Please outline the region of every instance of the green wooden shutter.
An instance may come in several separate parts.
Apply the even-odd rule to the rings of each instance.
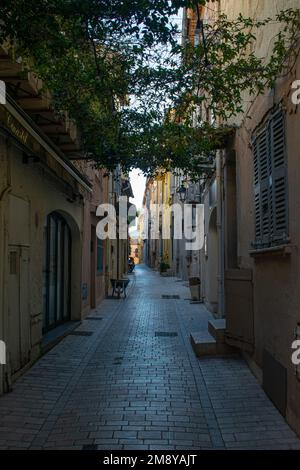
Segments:
[[[270,117],[263,128],[259,131],[252,142],[253,148],[254,175],[255,215],[255,246],[258,247],[270,246],[286,240],[288,233],[288,209],[287,186],[286,155],[285,126],[284,118],[282,110],[279,110]]]
[[[274,242],[283,241],[287,238],[288,232],[288,206],[287,183],[286,158],[285,122],[282,111],[278,111],[273,117],[271,122],[270,131],[271,154],[272,166],[272,186],[273,208],[273,238]]]
[[[269,178],[268,137],[267,129],[265,126],[255,138],[253,142],[254,168],[254,181],[255,203],[255,231],[256,245],[262,245],[269,242],[270,216],[271,209],[270,198]]]
[[[269,148],[269,140],[268,125],[260,135],[258,149],[259,154],[260,172],[260,181],[261,203],[261,214],[262,244],[268,244],[270,240],[271,227],[271,223],[272,217],[271,218],[272,206],[272,192],[270,186],[270,171]]]
[[[254,178],[255,210],[255,240],[257,244],[261,238],[261,204],[260,187],[259,168],[258,147],[257,138],[252,143],[253,150],[254,164]]]

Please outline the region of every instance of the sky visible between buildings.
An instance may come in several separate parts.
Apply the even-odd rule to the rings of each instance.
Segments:
[[[130,199],[130,202],[134,204],[139,212],[142,208],[143,204],[143,198],[145,189],[146,179],[141,170],[135,169],[130,172],[130,179],[133,191],[134,197]],[[176,16],[173,16],[171,20],[173,24],[176,24],[180,33],[178,36],[178,41],[182,41],[181,40],[182,18],[183,12],[181,8]]]

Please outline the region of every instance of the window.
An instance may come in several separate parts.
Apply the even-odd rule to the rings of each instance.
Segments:
[[[255,241],[252,245],[256,248],[260,248],[269,247],[287,242],[288,238],[288,208],[287,185],[286,156],[285,123],[282,109],[272,114],[261,129],[255,135],[252,144],[253,148],[254,168],[255,219]]]
[[[212,184],[209,187],[209,204],[210,208],[214,207],[216,205],[217,201],[217,182],[215,179]]]
[[[195,233],[197,226],[196,227],[197,222],[197,218],[196,205],[193,205],[192,208],[192,232]]]
[[[102,240],[97,237],[97,274],[100,275],[103,273],[103,240]]]

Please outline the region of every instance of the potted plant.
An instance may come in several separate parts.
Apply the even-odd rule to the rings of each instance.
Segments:
[[[169,268],[170,270],[170,265],[164,261],[161,261],[160,264],[160,273],[163,274],[161,273],[166,273]]]

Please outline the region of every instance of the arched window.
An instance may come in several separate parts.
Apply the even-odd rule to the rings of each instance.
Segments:
[[[44,271],[44,293],[43,333],[65,322],[70,320],[70,299],[71,277],[71,231],[66,221],[59,213],[53,212],[47,218],[45,229],[45,248]]]

